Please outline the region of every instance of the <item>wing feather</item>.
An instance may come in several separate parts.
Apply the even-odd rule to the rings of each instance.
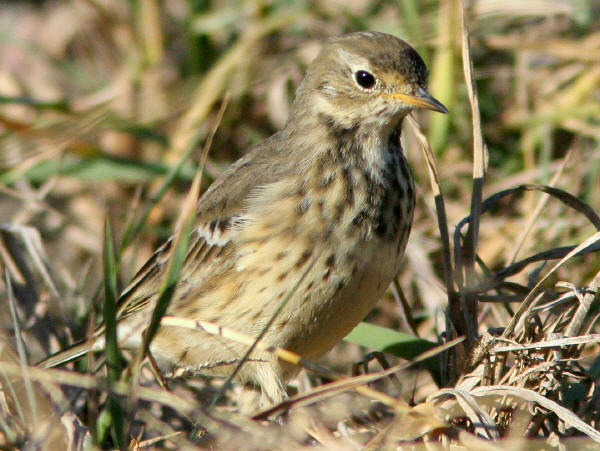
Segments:
[[[192,279],[196,292],[202,292],[202,284],[217,280],[223,273],[231,268],[231,262],[226,261],[236,250],[234,235],[245,226],[245,211],[248,197],[258,189],[280,180],[285,173],[299,170],[293,163],[293,158],[282,158],[282,154],[295,151],[286,144],[287,139],[278,133],[256,147],[244,157],[236,161],[219,177],[199,199],[197,209],[197,223],[191,235],[185,262],[180,279],[181,283],[189,283]],[[119,320],[144,308],[155,298],[171,253],[172,238],[162,245],[136,274],[121,295],[118,313]]]

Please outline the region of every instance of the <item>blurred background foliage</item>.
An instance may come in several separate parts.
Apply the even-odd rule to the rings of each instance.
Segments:
[[[70,330],[78,313],[80,329],[87,326],[86,314],[101,280],[102,229],[106,216],[115,225],[117,238],[123,236],[125,226],[156,192],[169,170],[182,161],[184,167],[161,202],[152,210],[134,244],[123,249],[120,279],[124,282],[148,258],[159,243],[167,237],[200,158],[202,144],[218,126],[205,168],[205,187],[226,166],[284,125],[294,90],[325,38],[359,30],[385,31],[407,40],[422,54],[430,69],[430,91],[448,107],[450,115],[418,113],[436,154],[451,228],[469,213],[472,158],[472,121],[462,66],[458,0],[327,1],[277,0],[92,0],[38,1],[0,1],[0,222],[39,231],[44,255],[48,255],[48,278],[40,285],[39,302],[56,323]],[[489,169],[484,196],[521,183],[552,183],[600,209],[600,4],[593,0],[476,0],[465,4],[485,140],[489,153]],[[527,237],[522,233],[541,196],[530,192],[517,201],[505,201],[482,219],[479,256],[492,269],[536,251],[560,245],[578,244],[594,230],[583,217],[569,213],[566,207],[553,199],[544,207]],[[447,301],[442,282],[440,246],[426,165],[411,132],[402,137],[419,186],[419,203],[401,282],[421,335],[435,341],[444,319],[441,312]],[[557,272],[557,279],[578,283],[588,280],[600,266],[598,256],[581,257]],[[394,328],[402,327],[403,321],[391,292],[369,319]],[[498,324],[500,317],[484,308],[481,318],[482,328]],[[189,159],[181,160],[198,135],[202,143]],[[40,356],[57,347],[57,343],[41,343]],[[217,124],[217,113],[227,97],[224,119]]]
[[[103,228],[106,217],[113,224],[120,261],[119,283],[126,282],[169,234],[200,160],[201,151],[217,128],[204,169],[204,188],[231,162],[284,125],[295,89],[326,38],[364,29],[388,32],[409,41],[420,53],[430,68],[430,91],[450,109],[450,115],[418,113],[437,157],[450,229],[469,213],[472,182],[473,124],[462,66],[459,0],[321,0],[110,0],[0,1],[0,239],[0,252],[6,266],[14,254],[9,234],[30,258],[27,264],[17,260],[18,270],[9,268],[17,292],[25,286],[37,288],[19,297],[32,361],[85,334],[91,305],[101,299]],[[600,211],[600,3],[596,0],[474,0],[464,4],[489,164],[484,197],[522,183],[552,184],[576,196]],[[411,332],[434,342],[444,328],[446,297],[441,266],[441,247],[427,168],[414,135],[407,129],[402,138],[418,184],[418,207],[400,283],[415,322],[409,321],[398,306],[399,290],[391,290],[367,320],[388,327]],[[546,204],[541,193],[531,192],[501,202],[482,218],[478,255],[492,271],[541,250],[580,243],[595,231],[586,219],[552,198]],[[600,256],[592,254],[570,260],[551,279],[582,287],[600,269]],[[362,352],[356,345],[339,345],[328,357],[329,363],[347,374],[348,362],[361,360]],[[481,331],[509,323],[509,311],[482,303],[479,319]],[[179,163],[184,166],[146,218],[141,213]],[[133,219],[143,218],[143,227],[134,240],[119,246]],[[432,391],[432,384],[415,380],[413,397],[419,399]],[[7,306],[2,302],[3,325],[12,328]],[[528,286],[528,272],[513,276],[515,282]],[[222,121],[218,121],[219,109],[226,108]]]

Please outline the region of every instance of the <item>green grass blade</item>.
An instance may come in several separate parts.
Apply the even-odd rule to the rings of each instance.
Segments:
[[[97,154],[83,158],[67,155],[59,159],[51,159],[43,160],[24,171],[19,168],[13,168],[0,173],[0,183],[8,185],[12,184],[19,180],[24,179],[34,183],[43,183],[56,175],[72,177],[79,180],[88,181],[102,181],[107,180],[134,183],[139,183],[153,180],[157,177],[167,174],[171,184],[174,179],[178,178],[188,181],[193,178],[193,169],[190,165],[184,166],[182,161],[172,168],[168,165],[159,163],[147,163],[132,159],[115,157],[98,151]]]
[[[370,349],[387,353],[404,359],[411,360],[423,353],[437,346],[438,344],[415,336],[372,324],[361,322],[344,338],[344,340]],[[423,363],[432,373],[436,378],[439,373],[439,358],[435,357]]]
[[[152,196],[142,214],[137,220],[129,225],[126,230],[120,247],[121,252],[132,242],[144,225],[151,211],[164,195],[175,180],[178,178],[182,171],[185,163],[190,157],[198,145],[200,140],[203,135],[200,129],[198,130],[192,140],[188,148],[176,165],[175,165],[169,170],[163,183],[155,195]]]
[[[104,230],[103,266],[104,272],[104,313],[106,344],[105,347],[105,353],[108,370],[109,380],[114,382],[119,379],[121,371],[121,356],[118,348],[117,335],[117,301],[118,297],[117,278],[118,265],[115,253],[114,242],[111,227],[108,220],[106,220]]]
[[[172,250],[164,277],[159,290],[159,297],[152,315],[150,323],[145,334],[141,352],[138,358],[143,358],[149,350],[150,344],[160,325],[160,322],[166,311],[173,295],[175,291],[177,282],[186,257],[190,234],[195,220],[195,208],[200,188],[200,184],[202,171],[198,171],[184,205],[176,229]]]
[[[113,236],[109,221],[105,220],[104,232],[103,265],[104,273],[104,286],[105,290],[104,305],[105,337],[106,336],[105,354],[108,371],[108,379],[111,384],[119,380],[122,369],[122,360],[117,339],[117,301],[118,297],[117,284],[117,273],[118,269]],[[125,443],[125,417],[121,400],[111,390],[109,394],[107,404],[97,421],[99,443],[103,442],[109,431],[114,442],[120,449],[124,449]]]

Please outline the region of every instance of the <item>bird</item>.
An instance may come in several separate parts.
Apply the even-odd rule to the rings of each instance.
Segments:
[[[328,39],[300,82],[284,128],[250,150],[221,174],[199,198],[185,260],[166,315],[212,322],[256,338],[267,325],[261,343],[290,350],[309,360],[321,358],[370,312],[399,270],[412,223],[415,201],[414,181],[400,142],[402,119],[417,108],[448,114],[447,109],[427,91],[428,70],[422,58],[408,43],[390,34],[364,31]],[[192,374],[229,377],[249,347],[222,336],[173,326],[160,326],[149,350],[164,372],[183,370]],[[120,348],[139,349],[155,304],[174,241],[167,240],[138,272],[119,297],[117,335]],[[287,398],[286,384],[298,371],[297,367],[277,359],[272,353],[256,348],[237,373],[235,381],[257,388],[261,406],[273,405]],[[105,346],[104,328],[100,324],[93,337],[53,355],[38,364],[45,368],[59,366]]]

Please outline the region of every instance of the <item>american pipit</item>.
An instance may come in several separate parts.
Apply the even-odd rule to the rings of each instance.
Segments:
[[[400,145],[400,130],[403,117],[416,107],[447,113],[446,108],[426,92],[427,68],[417,52],[402,40],[388,34],[363,32],[329,40],[305,73],[285,127],[235,163],[199,198],[196,223],[180,279],[167,314],[212,322],[256,337],[270,320],[283,298],[293,293],[264,336],[263,343],[290,349],[311,360],[322,356],[364,318],[397,273],[411,227],[414,203],[414,182]],[[236,342],[189,329],[162,326],[151,345],[151,353],[164,367],[222,376],[230,374],[248,348]],[[137,349],[154,306],[170,249],[171,240],[161,247],[135,277],[120,298],[118,334],[121,347]],[[239,382],[255,384],[262,390],[263,402],[276,403],[285,397],[285,382],[297,370],[265,352],[256,351],[237,375]],[[65,363],[89,351],[89,342],[65,350],[41,363],[47,367]],[[104,345],[103,328],[99,328],[91,350],[101,350]],[[302,282],[293,290],[303,274]]]

